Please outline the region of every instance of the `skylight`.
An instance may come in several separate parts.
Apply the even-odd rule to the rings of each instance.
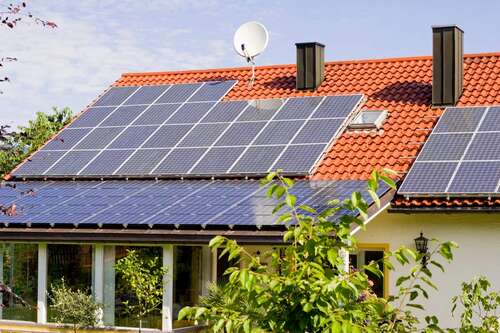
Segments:
[[[349,129],[380,129],[384,121],[387,116],[387,111],[383,110],[364,110],[359,113],[356,116],[349,125]]]

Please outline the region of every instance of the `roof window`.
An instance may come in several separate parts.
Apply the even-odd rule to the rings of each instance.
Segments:
[[[357,114],[351,122],[348,127],[349,129],[356,130],[363,130],[380,129],[383,123],[387,116],[387,110],[363,110]]]

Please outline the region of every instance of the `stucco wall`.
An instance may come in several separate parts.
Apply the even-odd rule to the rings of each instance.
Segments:
[[[455,257],[453,263],[445,265],[446,273],[442,273],[438,270],[433,270],[434,274],[433,279],[439,287],[439,292],[430,292],[430,300],[422,303],[426,306],[426,313],[437,315],[444,327],[456,327],[457,319],[451,318],[451,298],[460,293],[460,282],[470,280],[473,276],[484,275],[488,277],[496,289],[500,291],[500,214],[459,213],[447,214],[422,213],[416,214],[404,214],[383,212],[367,225],[365,231],[359,231],[356,235],[359,241],[363,243],[388,243],[391,251],[402,245],[414,248],[414,240],[422,230],[426,237],[458,242],[460,248],[455,250]],[[395,293],[395,280],[406,271],[396,264],[397,270],[389,274],[389,294]]]

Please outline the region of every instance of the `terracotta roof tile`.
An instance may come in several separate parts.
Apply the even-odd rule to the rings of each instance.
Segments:
[[[234,79],[240,82],[225,96],[227,100],[300,96],[363,93],[367,98],[363,108],[368,109],[387,109],[388,116],[381,130],[377,133],[355,132],[347,131],[338,139],[317,166],[312,178],[317,179],[367,179],[373,168],[391,168],[405,175],[433,126],[444,109],[431,107],[432,87],[432,57],[414,57],[389,59],[329,62],[325,66],[325,80],[316,92],[295,91],[295,65],[264,66],[256,68],[256,80],[253,88],[249,88],[246,83],[250,73],[250,68],[240,68],[154,73],[126,73],[113,85],[120,86],[196,82],[210,80],[225,80]],[[466,55],[464,67],[464,91],[458,105],[465,106],[487,104],[500,104],[500,53]],[[421,200],[421,205],[445,205],[459,202],[466,205],[485,202],[477,199],[470,201],[460,199],[448,201],[441,199]],[[394,205],[405,205],[404,200],[394,201]],[[411,200],[406,202],[417,206],[418,200]]]

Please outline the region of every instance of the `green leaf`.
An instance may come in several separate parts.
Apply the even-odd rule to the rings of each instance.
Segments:
[[[422,305],[414,303],[407,303],[406,305],[410,307],[416,308],[422,310],[424,310],[424,307]]]
[[[287,194],[285,200],[287,204],[290,208],[294,208],[295,206],[296,200],[296,196],[292,194]]]
[[[367,191],[370,196],[377,207],[380,207],[381,205],[380,200],[378,195],[374,190],[370,189],[367,190]]]
[[[335,267],[337,261],[338,255],[338,253],[336,249],[329,249],[327,252],[327,257],[330,264],[334,267]]]

